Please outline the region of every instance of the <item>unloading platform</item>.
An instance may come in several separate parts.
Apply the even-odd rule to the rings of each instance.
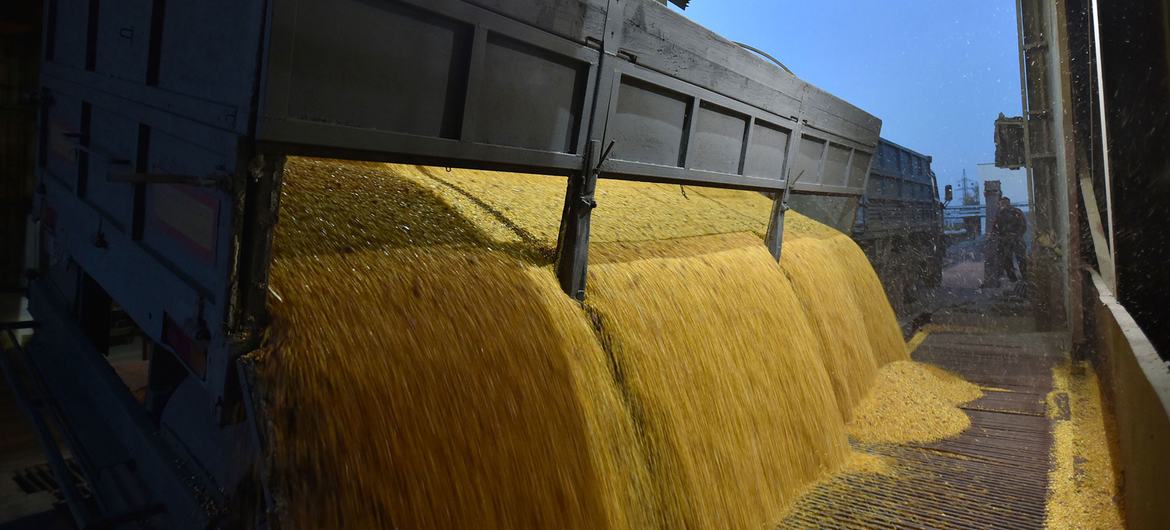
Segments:
[[[1044,528],[1053,422],[1046,409],[1046,397],[1052,389],[1052,368],[1067,358],[1060,335],[1049,333],[998,333],[972,327],[962,330],[932,332],[912,354],[914,360],[938,365],[980,386],[985,396],[960,407],[971,419],[971,427],[956,437],[932,443],[856,445],[857,450],[889,458],[891,474],[842,475],[823,484],[802,499],[784,524],[791,528]]]

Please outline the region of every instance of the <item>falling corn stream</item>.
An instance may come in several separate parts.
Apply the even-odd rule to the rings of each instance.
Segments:
[[[602,180],[592,228],[587,298],[581,305],[561,293],[551,268],[565,186],[562,178],[425,167],[292,158],[285,169],[271,274],[271,327],[267,344],[257,357],[270,448],[266,460],[279,518],[288,528],[407,529],[490,528],[673,529],[774,528],[803,491],[829,475],[872,466],[849,448],[849,434],[882,438],[890,414],[869,395],[874,388],[952,388],[961,383],[934,376],[910,362],[892,311],[863,253],[843,234],[789,211],[780,266],[760,242],[771,202],[755,193]],[[939,393],[939,408],[972,398],[957,390]],[[921,436],[944,436],[965,426],[954,425]]]

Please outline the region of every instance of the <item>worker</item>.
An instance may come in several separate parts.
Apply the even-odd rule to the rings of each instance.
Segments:
[[[998,204],[999,208],[994,222],[992,232],[999,264],[1003,267],[1003,271],[1012,283],[1023,279],[1026,272],[1026,262],[1023,238],[1027,227],[1027,223],[1024,213],[1018,208],[1012,205],[1009,197],[1001,197]],[[1018,265],[1019,279],[1015,271]]]

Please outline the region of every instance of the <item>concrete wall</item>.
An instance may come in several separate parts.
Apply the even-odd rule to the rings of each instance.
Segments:
[[[1101,207],[1107,221],[1111,211],[1114,260],[1117,273],[1117,296],[1165,358],[1170,360],[1170,312],[1166,308],[1166,294],[1170,289],[1170,236],[1165,217],[1153,212],[1162,212],[1170,201],[1170,151],[1164,147],[1170,144],[1170,3],[1165,0],[1129,0],[1118,2],[1097,2],[1101,10],[1102,65],[1104,72],[1103,90],[1109,139],[1109,159],[1111,170],[1110,200]]]
[[[1103,397],[1110,404],[1116,420],[1117,450],[1114,463],[1121,470],[1120,483],[1124,497],[1124,507],[1128,528],[1133,529],[1164,529],[1170,520],[1170,363],[1161,360],[1154,348],[1130,315],[1115,299],[1099,276],[1093,273],[1095,308],[1096,356],[1094,360],[1101,376]]]

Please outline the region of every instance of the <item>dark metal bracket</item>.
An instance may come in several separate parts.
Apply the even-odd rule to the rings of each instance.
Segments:
[[[596,184],[602,159],[600,152],[600,140],[590,140],[586,148],[586,164],[582,171],[571,176],[567,188],[558,241],[556,272],[562,290],[571,297],[578,300],[584,300],[584,291],[586,280],[588,257],[588,243],[592,210],[597,206],[595,199]]]
[[[784,226],[784,218],[785,214],[788,209],[786,198],[777,198],[773,200],[773,204],[765,237],[765,245],[768,249],[769,253],[778,261],[780,260]]]
[[[248,228],[244,231],[241,241],[240,272],[238,280],[238,299],[235,306],[235,328],[237,333],[242,333],[242,339],[253,347],[257,347],[261,328],[267,324],[266,304],[268,288],[268,276],[274,230],[278,215],[281,195],[281,186],[285,156],[257,154],[250,159],[244,195],[244,226]]]
[[[584,163],[581,172],[571,175],[568,182],[558,238],[555,271],[562,290],[571,297],[579,301],[584,301],[587,275],[589,235],[592,209],[596,208],[595,191],[602,164],[610,155],[614,146],[612,140],[602,153],[601,147],[605,129],[605,118],[609,112],[609,108],[598,108],[595,104],[590,122],[588,141],[585,148]],[[620,59],[616,56],[622,36],[622,0],[608,0],[599,67],[600,73],[595,94],[608,94],[612,89],[614,75],[607,62]]]
[[[790,208],[788,204],[792,188],[803,174],[803,170],[801,173],[788,179],[782,194],[774,199],[768,227],[765,237],[765,244],[772,255],[778,262],[781,258],[781,254],[784,226],[784,218],[786,213]]]

